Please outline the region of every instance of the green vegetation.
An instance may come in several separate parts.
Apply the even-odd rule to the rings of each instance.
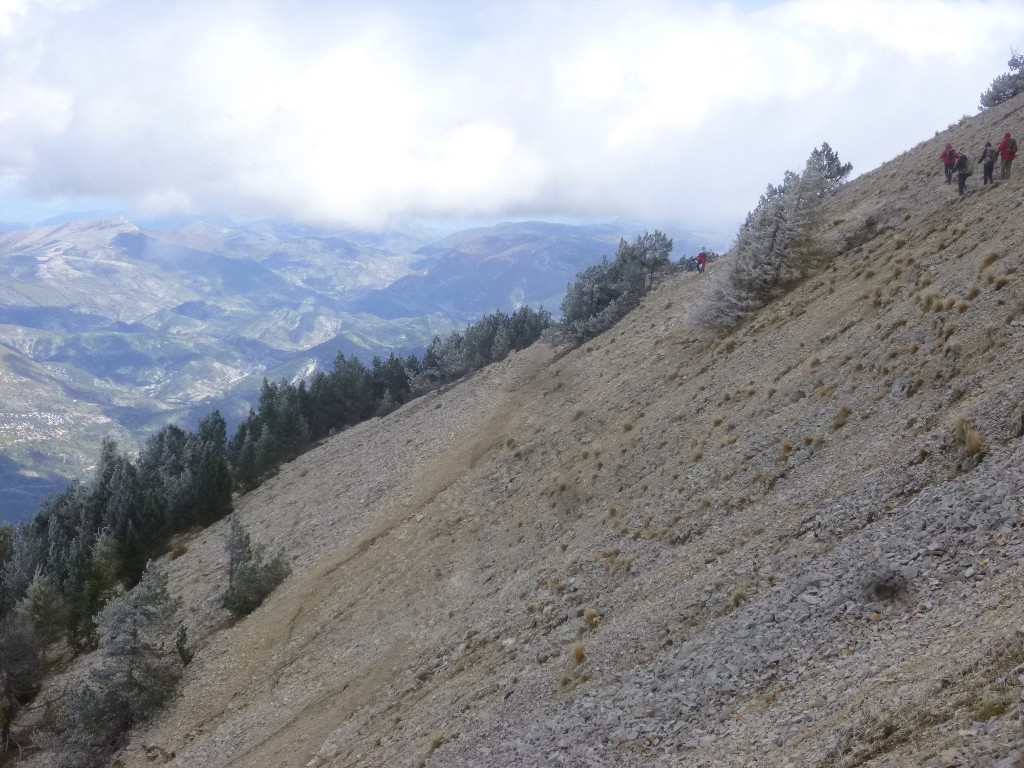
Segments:
[[[166,595],[165,576],[159,576],[146,564],[166,551],[175,535],[208,525],[233,512],[232,491],[246,491],[328,434],[391,411],[419,394],[445,385],[534,342],[551,322],[549,312],[524,307],[509,315],[498,311],[443,341],[435,336],[423,358],[375,358],[370,369],[356,359],[338,355],[332,371],[315,373],[308,385],[264,381],[258,405],[229,441],[225,421],[216,410],[202,420],[194,434],[171,424],[152,436],[134,460],[121,452],[114,440],[104,440],[94,478],[47,498],[34,518],[17,528],[0,525],[0,763],[12,744],[10,730],[15,717],[37,694],[47,667],[46,648],[62,640],[76,652],[99,649],[102,660],[85,689],[69,699],[56,715],[54,731],[44,735],[61,766],[99,766],[133,725],[149,716],[173,690],[179,667],[190,662],[193,654],[182,626],[173,643],[168,624],[175,608]],[[253,547],[241,525],[233,518],[227,541],[229,564],[224,606],[238,618],[253,611],[291,571],[281,553],[266,561],[262,547]]]
[[[12,748],[19,746],[11,740],[11,726],[19,711],[33,700],[40,688],[45,672],[45,666],[40,641],[31,630],[12,616],[7,616],[0,620],[0,764]]]
[[[148,560],[161,554],[170,537],[198,525],[207,525],[232,511],[232,483],[227,461],[226,424],[215,411],[201,421],[195,434],[170,425],[149,439],[135,461],[120,453],[114,441],[104,441],[96,475],[90,483],[78,483],[47,499],[34,519],[18,528],[12,538],[9,555],[0,574],[0,615],[16,610],[47,637],[62,635],[80,651],[96,647],[92,618],[114,593],[139,581]]]
[[[264,561],[264,550],[262,546],[252,547],[249,535],[242,526],[236,515],[233,515],[226,540],[226,548],[228,555],[228,586],[222,603],[237,619],[247,615],[257,608],[266,598],[291,572],[281,551],[268,561]]]

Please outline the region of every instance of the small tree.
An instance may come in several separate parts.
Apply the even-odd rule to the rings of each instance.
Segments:
[[[42,651],[43,643],[27,625],[12,616],[6,616],[0,623],[0,763],[4,762],[3,757],[11,747],[11,726],[19,710],[31,701],[38,692],[45,672],[45,665]]]
[[[15,615],[20,625],[31,628],[39,642],[44,646],[50,644],[66,634],[70,621],[69,608],[66,599],[50,578],[37,571],[36,576],[28,588],[25,595],[15,608]]]
[[[624,262],[637,265],[644,273],[646,280],[646,286],[644,293],[649,292],[658,278],[672,270],[670,256],[673,246],[673,241],[660,231],[656,229],[654,233],[645,232],[637,236],[633,243],[628,243],[625,239],[621,239],[616,259]]]
[[[263,545],[252,546],[249,535],[244,529],[236,516],[232,515],[226,541],[226,549],[228,556],[228,585],[222,604],[237,618],[247,615],[257,608],[266,598],[292,572],[281,552],[268,561],[264,561],[264,549]]]
[[[0,524],[0,571],[10,558],[13,552],[14,528],[9,524]]]
[[[983,110],[1005,102],[1013,98],[1024,90],[1024,56],[1011,48],[1011,57],[1008,62],[1009,71],[994,78],[988,90],[981,94],[979,109]]]
[[[169,648],[173,632],[173,618],[176,606],[167,593],[167,577],[149,564],[138,585],[130,591],[110,600],[96,617],[99,652],[98,662],[91,667],[85,684],[72,696],[67,699],[60,714],[62,727],[59,733],[43,734],[42,743],[50,748],[55,762],[61,766],[98,766],[104,764],[111,753],[122,746],[125,734],[135,725],[148,719],[173,693],[180,674],[180,665],[175,654]]]

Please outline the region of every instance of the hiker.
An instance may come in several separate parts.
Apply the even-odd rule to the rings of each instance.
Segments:
[[[956,153],[951,144],[947,144],[944,151],[940,154],[940,158],[943,162],[944,166],[946,182],[947,184],[951,183],[953,172],[953,168],[956,161]]]
[[[991,183],[994,184],[993,175],[994,167],[998,154],[997,150],[993,148],[991,142],[987,141],[980,157],[977,162],[983,165],[983,185]]]
[[[703,273],[705,271],[708,260],[707,254],[702,250],[695,258],[698,267],[698,271]]]
[[[958,180],[958,194],[962,196],[966,193],[966,185],[967,177],[973,173],[973,170],[969,163],[968,157],[963,153],[957,152],[953,170],[956,172]]]
[[[998,147],[998,152],[1001,162],[1001,179],[1006,180],[1010,178],[1012,162],[1016,155],[1017,147],[1017,143],[1009,131],[1006,132],[1002,141]]]

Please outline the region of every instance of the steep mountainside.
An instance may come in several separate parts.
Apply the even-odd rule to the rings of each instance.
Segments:
[[[665,283],[612,331],[563,356],[540,344],[447,390],[329,439],[237,503],[237,513],[258,540],[288,552],[295,572],[254,615],[230,626],[218,601],[225,586],[224,523],[194,537],[185,554],[165,564],[197,651],[174,704],[120,753],[124,766],[495,766],[1009,766],[1024,750],[1020,726],[1024,636],[1024,509],[1024,287],[1023,174],[985,189],[976,175],[963,199],[943,183],[938,153],[947,140],[970,151],[1024,122],[1024,96],[939,134],[840,190],[820,223],[819,242],[834,253],[830,265],[730,333],[712,335],[690,309],[716,274],[683,274]]]

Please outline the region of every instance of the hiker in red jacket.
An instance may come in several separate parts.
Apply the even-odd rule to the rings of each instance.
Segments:
[[[951,144],[946,144],[945,150],[939,155],[944,165],[946,183],[950,184],[952,180],[953,168],[956,162],[956,153]]]
[[[958,195],[963,196],[966,192],[966,183],[968,176],[972,174],[973,170],[967,155],[961,152],[957,152],[953,169],[958,178]]]
[[[697,263],[699,272],[704,272],[708,261],[708,257],[704,251],[702,251],[694,258]]]
[[[1001,179],[1006,180],[1010,178],[1011,168],[1012,162],[1016,155],[1017,147],[1017,141],[1012,137],[1010,132],[1006,132],[1002,141],[998,147],[998,151],[1001,163]]]

